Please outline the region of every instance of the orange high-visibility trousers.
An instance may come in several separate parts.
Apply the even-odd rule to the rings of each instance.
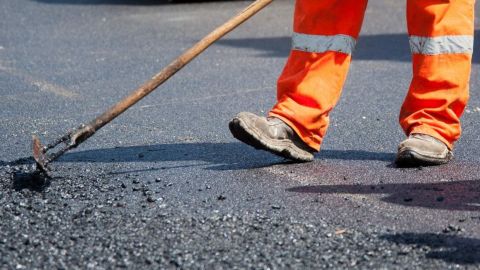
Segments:
[[[474,18],[474,0],[407,0],[407,19],[413,66],[413,76],[410,88],[400,112],[400,124],[406,134],[421,133],[430,135],[444,142],[451,149],[461,133],[460,118],[467,104],[473,46]],[[294,19],[294,32],[292,40],[292,49],[286,65],[277,83],[277,102],[268,115],[280,118],[290,125],[305,142],[318,151],[329,124],[329,114],[338,101],[348,70],[351,58],[361,27],[368,0],[324,0],[320,1],[296,0]]]

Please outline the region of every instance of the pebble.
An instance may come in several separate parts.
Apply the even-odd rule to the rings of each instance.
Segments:
[[[464,231],[464,229],[455,225],[451,224],[447,226],[443,231],[443,233],[445,233],[460,232]]]

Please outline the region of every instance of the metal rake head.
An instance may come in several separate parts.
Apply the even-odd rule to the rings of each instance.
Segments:
[[[59,157],[67,151],[71,149],[72,145],[68,143],[70,136],[70,134],[68,134],[58,139],[53,143],[46,146],[42,144],[38,136],[33,134],[33,141],[32,145],[33,151],[33,157],[35,161],[37,166],[37,170],[41,171],[43,173],[48,175],[50,169],[48,164]],[[60,143],[65,143],[65,146],[61,148],[57,151],[48,155],[48,151],[57,147]]]
[[[33,135],[33,145],[32,143],[33,149],[33,157],[36,161],[37,169],[47,174],[49,170],[47,166],[48,164],[48,158],[46,154],[46,149],[42,144],[38,136],[37,135]]]
[[[38,170],[47,175],[50,170],[48,166],[50,162],[54,161],[66,152],[73,148],[77,147],[77,146],[95,133],[95,130],[89,125],[81,125],[77,130],[72,131],[57,139],[52,143],[47,145],[43,145],[37,135],[33,135],[33,141],[32,145],[33,151],[33,157],[36,163]],[[48,153],[50,150],[54,150],[58,149],[56,152]],[[63,147],[59,147],[62,143]]]

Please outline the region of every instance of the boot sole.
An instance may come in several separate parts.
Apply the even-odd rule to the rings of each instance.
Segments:
[[[450,151],[445,158],[436,158],[428,156],[422,155],[415,151],[410,149],[407,149],[397,154],[397,159],[396,157],[395,163],[400,166],[410,167],[425,166],[429,166],[442,165],[447,163],[453,159],[453,155]]]
[[[238,118],[234,118],[229,124],[229,128],[231,132],[234,137],[242,142],[247,144],[257,149],[264,150],[272,153],[281,157],[300,162],[308,162],[313,160],[313,154],[309,153],[310,154],[300,153],[304,151],[297,148],[292,141],[288,140],[275,140],[262,136],[260,131],[259,131],[254,127],[249,126],[245,122]]]

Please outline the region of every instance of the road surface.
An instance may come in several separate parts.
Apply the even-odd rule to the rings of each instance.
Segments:
[[[342,98],[332,115],[331,126],[321,151],[311,164],[294,164],[237,142],[228,132],[228,121],[241,110],[265,115],[275,102],[275,82],[289,53],[293,2],[279,0],[213,46],[150,96],[105,127],[88,141],[53,164],[53,178],[46,187],[27,186],[12,180],[15,172],[29,166],[31,133],[36,133],[48,141],[95,117],[161,69],[184,50],[249,3],[245,1],[170,3],[165,1],[103,0],[0,0],[0,166],[0,269],[110,269],[114,268],[159,269],[304,269],[333,268],[435,269],[480,268],[480,95],[479,48],[476,44],[471,84],[471,100],[463,119],[464,133],[455,150],[455,160],[448,165],[428,168],[397,169],[392,163],[398,143],[405,138],[397,122],[398,112],[410,80],[410,57],[404,15],[405,1],[372,0],[369,4],[362,32]]]

